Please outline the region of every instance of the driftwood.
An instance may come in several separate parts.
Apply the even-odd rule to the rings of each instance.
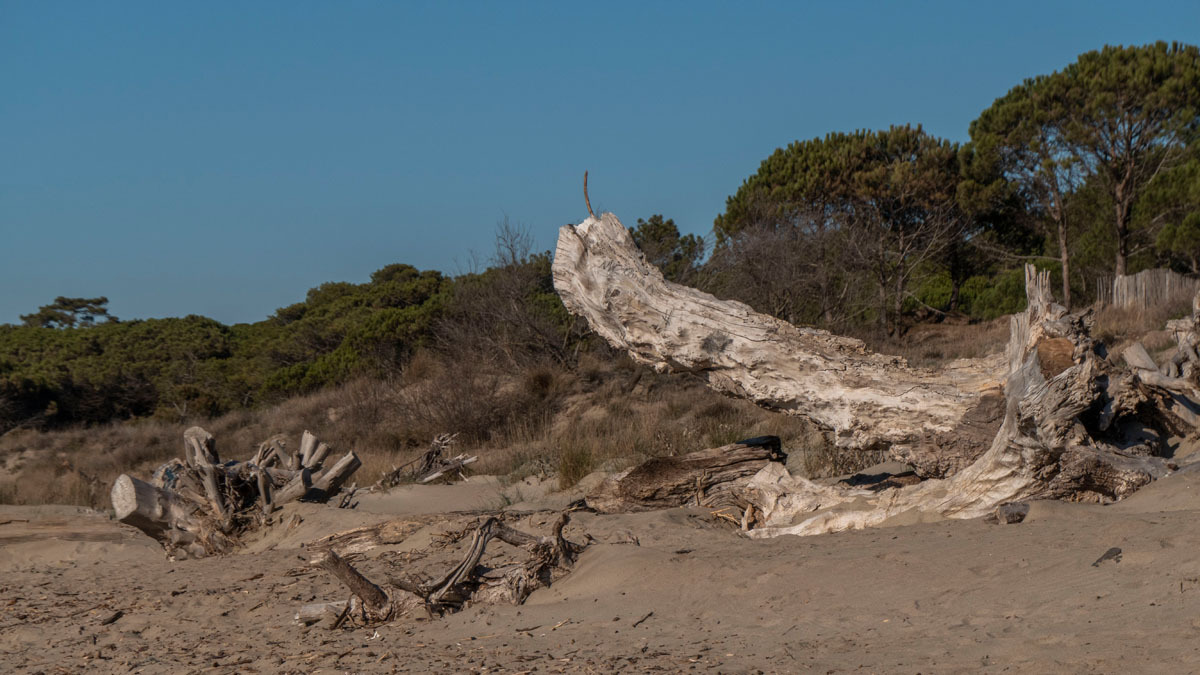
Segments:
[[[770,462],[785,462],[787,456],[781,451],[780,438],[773,436],[763,436],[720,447],[683,455],[656,458],[608,478],[586,497],[587,506],[603,513],[638,511],[695,504],[707,506],[724,506],[737,500],[731,495],[743,487],[746,481]]]
[[[557,520],[550,536],[536,536],[512,528],[495,517],[488,517],[474,527],[467,547],[460,561],[442,575],[429,579],[421,579],[412,574],[389,576],[385,584],[376,584],[358,570],[333,548],[335,544],[359,544],[356,550],[365,550],[362,530],[331,536],[314,545],[319,552],[310,562],[331,574],[350,590],[352,596],[348,603],[325,602],[306,605],[296,613],[296,621],[310,624],[339,613],[339,620],[348,619],[360,624],[371,625],[389,621],[422,609],[432,615],[456,611],[470,604],[521,604],[536,589],[550,584],[568,573],[585,546],[565,539],[562,528],[569,522],[569,514],[564,511]],[[497,539],[525,552],[526,559],[493,567],[481,564],[489,543]],[[401,540],[413,531],[405,525],[415,524],[404,520],[391,534]]]
[[[238,534],[263,525],[277,507],[299,499],[324,502],[336,495],[362,461],[351,451],[314,479],[309,470],[319,470],[330,449],[307,430],[301,444],[303,453],[289,456],[284,440],[276,437],[262,444],[250,461],[220,463],[213,436],[198,426],[184,432],[184,458],[165,463],[155,471],[149,483],[123,473],[114,483],[110,497],[118,520],[136,527],[159,541],[173,554],[195,557],[227,552]],[[270,466],[283,463],[300,467],[295,469]]]
[[[458,434],[447,434],[443,433],[434,438],[427,452],[403,466],[395,467],[377,481],[373,489],[389,489],[401,484],[407,480],[422,484],[429,483],[444,477],[457,475],[465,479],[464,468],[478,460],[478,456],[469,456],[464,453],[448,458],[448,451],[454,444]]]
[[[553,269],[555,286],[569,311],[586,318],[594,331],[638,361],[662,370],[694,372],[716,389],[786,413],[804,416],[830,433],[835,443],[846,450],[886,449],[893,458],[912,465],[925,482],[877,492],[844,486],[824,486],[790,475],[780,463],[769,463],[747,483],[742,495],[762,514],[761,525],[749,535],[809,534],[872,526],[911,510],[959,518],[981,517],[1004,503],[1043,498],[1113,501],[1168,473],[1166,436],[1195,432],[1199,408],[1190,396],[1200,373],[1195,347],[1200,323],[1200,297],[1194,318],[1170,326],[1186,358],[1179,377],[1191,389],[1177,392],[1143,369],[1134,369],[1109,358],[1104,347],[1090,339],[1090,315],[1072,315],[1052,300],[1048,275],[1026,267],[1027,310],[1012,317],[1007,351],[985,358],[953,361],[939,371],[910,367],[903,358],[872,353],[860,341],[790,324],[756,313],[747,306],[669,282],[638,251],[625,227],[610,213],[561,229]]]

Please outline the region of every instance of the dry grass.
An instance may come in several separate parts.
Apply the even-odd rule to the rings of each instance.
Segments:
[[[1141,341],[1151,354],[1157,356],[1175,345],[1173,338],[1164,330],[1168,320],[1190,316],[1192,310],[1190,297],[1180,296],[1165,304],[1145,309],[1121,308],[1110,305],[1095,312],[1092,334],[1098,339],[1106,344],[1111,354],[1118,354],[1135,341]]]
[[[175,423],[145,420],[50,432],[15,431],[0,437],[0,503],[65,503],[107,508],[110,484],[121,472],[148,475],[162,461],[181,455],[182,431],[195,423],[214,433],[222,458],[242,459],[251,455],[259,442],[275,434],[284,434],[295,444],[306,428],[340,452],[353,449],[365,463],[356,476],[359,485],[370,485],[395,468],[419,457],[437,433],[460,433],[455,451],[480,455],[474,471],[519,479],[529,475],[556,476],[564,489],[594,470],[618,470],[651,457],[686,453],[765,434],[780,435],[785,451],[799,453],[791,468],[809,476],[837,475],[874,463],[877,457],[836,452],[809,423],[718,395],[693,378],[657,374],[624,358],[608,360],[585,356],[573,372],[540,365],[509,373],[461,360],[446,362],[426,355],[418,358],[404,374],[391,381],[364,379],[253,411],[241,411],[210,419],[192,419]]]
[[[960,358],[979,358],[1004,349],[1009,339],[1009,317],[1002,317],[991,321],[948,323],[925,323],[912,326],[903,336],[893,337],[868,334],[861,337],[870,349],[886,354],[904,357],[910,365],[917,367],[934,367]]]

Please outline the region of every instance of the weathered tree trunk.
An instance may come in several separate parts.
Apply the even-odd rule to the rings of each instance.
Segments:
[[[1011,318],[1009,347],[1002,355],[951,362],[940,372],[909,367],[903,359],[870,353],[860,341],[791,325],[753,312],[749,307],[668,282],[641,257],[622,224],[610,213],[561,229],[553,270],[555,286],[569,311],[586,317],[594,331],[637,360],[665,370],[685,370],[707,378],[710,386],[783,412],[805,416],[833,433],[836,443],[846,449],[887,448],[894,457],[912,463],[923,477],[950,477],[880,492],[818,485],[789,475],[781,465],[770,462],[747,485],[744,496],[761,511],[765,524],[750,535],[809,534],[877,525],[898,514],[915,510],[962,518],[985,516],[1002,503],[1037,498],[1116,500],[1168,471],[1160,442],[1129,431],[1144,426],[1147,405],[1162,424],[1188,425],[1186,415],[1156,401],[1169,394],[1140,379],[1127,382],[1130,373],[1106,358],[1088,336],[1086,317],[1071,316],[1051,299],[1048,275],[1026,266],[1027,310]]]
[[[986,449],[1002,416],[1003,355],[954,362],[941,372],[909,367],[903,358],[869,352],[860,340],[833,335],[823,330],[799,327],[755,312],[742,302],[719,300],[709,294],[665,281],[659,271],[646,263],[616,216],[607,213],[576,226],[561,228],[553,269],[554,284],[569,311],[587,318],[592,330],[636,359],[661,370],[693,372],[706,379],[712,388],[772,409],[805,416],[832,433],[836,445],[849,449],[890,448],[926,476],[963,467]],[[922,467],[930,445],[956,443],[967,440],[961,459],[931,458],[932,468]]]
[[[298,471],[290,481],[274,495],[275,505],[280,506],[299,499],[305,496],[312,487],[312,481],[310,472],[306,468]]]
[[[587,505],[597,511],[607,513],[637,511],[719,501],[723,495],[737,489],[769,463],[786,461],[786,456],[781,450],[779,437],[764,436],[720,447],[683,455],[656,458],[608,478],[585,498]]]
[[[183,499],[174,492],[157,487],[123,473],[115,480],[111,493],[111,499],[117,520],[135,527],[161,541],[167,541],[169,530],[197,530],[199,521],[194,515],[198,509],[198,505]]]

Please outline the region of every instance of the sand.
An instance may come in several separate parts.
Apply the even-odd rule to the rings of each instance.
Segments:
[[[6,672],[262,672],[852,672],[1186,672],[1200,670],[1200,475],[1184,472],[1163,479],[1114,506],[1035,502],[1023,524],[991,525],[981,521],[944,521],[804,538],[746,540],[699,508],[624,515],[576,514],[566,534],[579,542],[586,531],[596,539],[566,579],[534,593],[523,607],[475,607],[439,620],[406,619],[374,629],[336,630],[295,625],[292,614],[305,602],[345,599],[345,590],[308,567],[306,543],[325,534],[412,513],[428,519],[424,540],[470,516],[430,516],[431,502],[444,511],[496,506],[480,496],[493,489],[501,506],[531,508],[563,500],[534,480],[520,502],[486,479],[457,486],[409,488],[361,501],[356,511],[300,504],[281,515],[282,523],[239,554],[210,559],[169,562],[154,542],[103,514],[72,507],[0,507],[0,669]],[[372,551],[357,563],[368,575],[386,573],[401,546]],[[528,531],[544,531],[556,514],[537,510],[512,523]],[[1116,546],[1121,556],[1093,565],[1105,552]]]

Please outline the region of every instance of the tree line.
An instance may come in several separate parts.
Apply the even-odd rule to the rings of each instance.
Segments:
[[[789,321],[839,328],[870,325],[895,333],[902,330],[905,315],[914,311],[955,312],[986,318],[1017,309],[1019,287],[1011,282],[1019,263],[1032,260],[1055,272],[1067,305],[1087,303],[1099,277],[1159,266],[1200,274],[1200,142],[1200,53],[1195,46],[1161,43],[1137,47],[1109,47],[1086,53],[1060,71],[1027,79],[999,98],[969,125],[969,142],[959,145],[930,135],[917,125],[894,126],[886,130],[837,133],[780,148],[727,200],[726,211],[715,220],[712,290],[740,297]]]
[[[1024,304],[1022,264],[1031,261],[1056,275],[1067,304],[1087,304],[1098,278],[1158,266],[1200,274],[1200,53],[1195,46],[1160,43],[1137,47],[1108,47],[1082,55],[1062,70],[1028,79],[1001,96],[969,126],[969,141],[960,145],[931,135],[918,125],[832,133],[777,149],[728,199],[709,240],[680,232],[674,221],[656,213],[629,228],[637,245],[668,278],[733,298],[788,321],[845,332],[901,335],[912,321],[955,314],[984,319],[1020,310]],[[413,354],[422,350],[449,362],[514,372],[531,366],[571,368],[581,350],[603,349],[563,307],[550,280],[551,253],[535,253],[528,233],[505,224],[498,229],[496,257],[483,272],[453,277],[399,263],[377,270],[365,284],[326,283],[261,322],[228,326],[201,316],[121,322],[107,313],[107,298],[61,298],[22,318],[22,325],[0,325],[0,433],[19,425],[43,427],[149,416],[207,416],[277,400],[361,376],[392,377],[403,373]]]

